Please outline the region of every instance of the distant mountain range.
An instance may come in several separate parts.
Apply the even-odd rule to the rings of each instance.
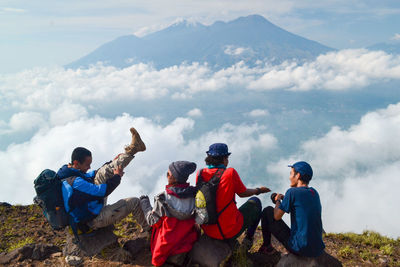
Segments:
[[[89,54],[65,66],[69,68],[87,67],[100,61],[107,65],[123,68],[140,62],[153,64],[157,69],[180,64],[184,62],[189,64],[193,62],[208,63],[210,67],[221,68],[228,67],[242,60],[250,66],[256,64],[261,60],[277,64],[285,60],[293,59],[302,61],[312,59],[321,54],[334,50],[319,43],[291,33],[273,24],[260,15],[251,15],[226,22],[218,21],[209,26],[198,23],[190,23],[186,21],[174,24],[167,28],[140,38],[134,35],[123,36],[104,44]]]
[[[389,54],[400,54],[400,41],[391,41],[393,42],[381,43],[377,43],[366,48],[369,50],[381,50]]]

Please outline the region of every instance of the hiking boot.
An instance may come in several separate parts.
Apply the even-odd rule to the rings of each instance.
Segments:
[[[134,127],[130,128],[130,131],[132,135],[132,139],[131,144],[125,147],[125,150],[127,154],[133,155],[137,153],[138,152],[145,151],[146,149],[146,147],[144,143],[141,139],[139,134],[136,130]]]
[[[272,255],[278,252],[277,251],[272,245],[267,246],[263,245],[259,248],[258,253],[260,253],[266,255]]]

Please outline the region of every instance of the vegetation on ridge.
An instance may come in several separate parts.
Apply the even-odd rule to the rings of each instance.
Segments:
[[[361,234],[351,233],[328,233],[324,235],[324,240],[327,252],[341,261],[344,266],[400,266],[400,238],[396,239],[389,238],[372,231],[365,231]],[[40,208],[36,205],[22,206],[18,205],[8,207],[4,206],[0,206],[0,253],[9,252],[30,243],[40,243],[53,244],[62,248],[65,242],[65,232],[54,232],[45,220]],[[110,252],[113,248],[110,249],[94,257],[85,259],[85,264],[92,264],[108,266],[151,266],[151,260],[150,249],[143,252],[131,262],[120,263]],[[127,241],[136,237],[140,229],[131,216],[128,217],[116,225],[114,233],[118,236],[120,247]],[[241,251],[236,251],[233,256],[233,261],[240,261],[242,266],[248,265],[248,259],[245,252]],[[259,228],[256,233],[254,244],[249,253],[255,253],[262,244],[262,235]],[[274,245],[280,252],[284,253],[285,249],[274,240]],[[61,259],[58,258],[49,258],[49,262],[58,265]],[[28,262],[22,261],[22,266],[27,265],[31,265],[32,261]],[[267,262],[265,266],[269,266]]]

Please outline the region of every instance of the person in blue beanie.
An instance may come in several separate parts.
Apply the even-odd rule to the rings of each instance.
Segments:
[[[321,205],[318,192],[313,188],[308,186],[313,174],[313,170],[307,162],[301,161],[287,167],[291,167],[290,176],[290,188],[286,191],[285,195],[275,193],[271,195],[271,199],[275,204],[275,208],[270,206],[263,209],[261,217],[261,221],[263,237],[263,244],[258,251],[265,254],[274,254],[276,251],[271,244],[271,234],[273,234],[279,242],[281,242],[288,251],[299,256],[310,257],[317,257],[323,253],[325,246],[322,237],[323,230],[321,216]],[[282,219],[284,213],[290,213],[291,217],[291,228],[288,227]]]

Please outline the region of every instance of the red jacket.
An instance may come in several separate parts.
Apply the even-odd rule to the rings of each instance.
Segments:
[[[195,227],[195,221],[193,217],[194,201],[194,195],[196,191],[193,187],[189,187],[189,184],[174,186],[167,186],[166,191],[155,196],[154,202],[154,208],[151,207],[149,200],[145,198],[141,200],[141,206],[147,221],[152,227],[151,247],[152,257],[152,264],[156,266],[160,266],[164,264],[168,257],[174,255],[189,252],[198,238],[198,233]]]
[[[152,227],[151,249],[152,255],[152,265],[159,266],[163,265],[169,256],[183,253],[188,252],[192,249],[194,242],[196,242],[198,238],[198,234],[194,227],[195,221],[194,219],[180,220],[174,217],[170,217],[164,216],[154,225]]]

